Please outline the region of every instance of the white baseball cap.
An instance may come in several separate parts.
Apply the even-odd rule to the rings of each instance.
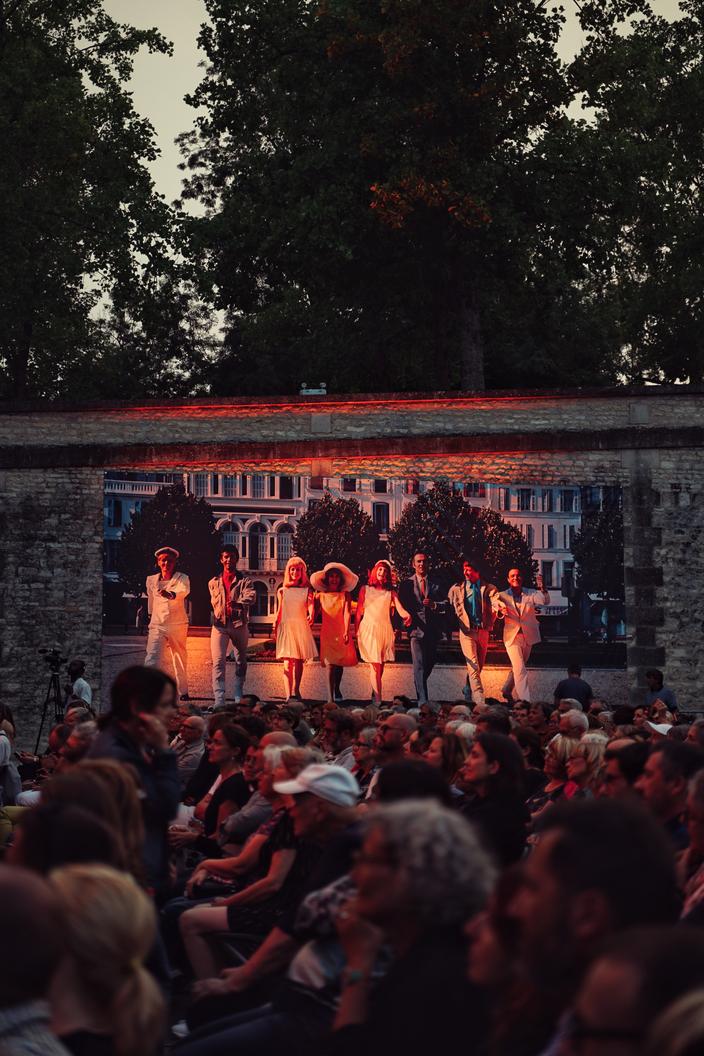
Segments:
[[[330,764],[312,764],[307,767],[293,780],[274,783],[273,789],[281,795],[296,795],[308,792],[335,805],[350,807],[355,806],[359,800],[360,790],[357,780],[349,771],[342,767]]]

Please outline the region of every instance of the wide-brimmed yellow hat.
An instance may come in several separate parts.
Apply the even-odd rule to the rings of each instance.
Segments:
[[[326,564],[322,571],[317,571],[310,576],[310,583],[313,588],[318,591],[324,591],[327,589],[325,579],[327,573],[331,570],[337,570],[340,574],[342,578],[341,591],[353,591],[359,581],[359,577],[355,574],[345,565],[340,562],[333,561]]]

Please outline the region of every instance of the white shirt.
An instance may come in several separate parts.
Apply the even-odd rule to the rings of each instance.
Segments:
[[[72,686],[72,695],[81,699],[88,705],[92,705],[92,690],[88,682],[80,676],[79,678],[75,680]]]
[[[170,580],[165,580],[158,574],[147,577],[146,584],[149,611],[151,615],[150,624],[167,625],[187,624],[188,620],[185,605],[185,600],[190,591],[190,582],[188,576],[180,572],[175,572]],[[159,593],[161,589],[177,594],[174,599],[163,598]]]

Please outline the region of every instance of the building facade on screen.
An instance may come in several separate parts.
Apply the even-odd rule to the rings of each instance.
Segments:
[[[162,486],[181,482],[189,493],[210,503],[223,542],[236,544],[241,556],[239,567],[251,575],[258,597],[251,611],[252,620],[265,626],[273,623],[277,589],[281,584],[286,563],[292,553],[292,542],[297,519],[328,491],[336,498],[354,498],[373,521],[383,540],[398,520],[406,506],[433,484],[416,478],[314,477],[275,474],[199,472],[191,473],[133,473],[110,471],[105,476],[104,528],[106,579],[117,580],[117,555],[123,529],[135,514]],[[600,487],[513,485],[459,481],[455,486],[471,506],[493,508],[518,528],[530,546],[552,600],[544,615],[561,618],[566,615],[574,567],[571,545],[585,513],[593,512],[616,500],[611,490]]]

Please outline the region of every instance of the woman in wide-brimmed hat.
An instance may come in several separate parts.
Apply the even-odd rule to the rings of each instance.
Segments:
[[[359,577],[341,562],[328,562],[322,570],[312,574],[310,580],[322,613],[322,622],[320,640],[320,661],[327,668],[328,684],[328,702],[342,701],[341,682],[344,667],[356,665],[358,661],[355,648],[350,636],[351,606],[350,592],[356,587]]]

